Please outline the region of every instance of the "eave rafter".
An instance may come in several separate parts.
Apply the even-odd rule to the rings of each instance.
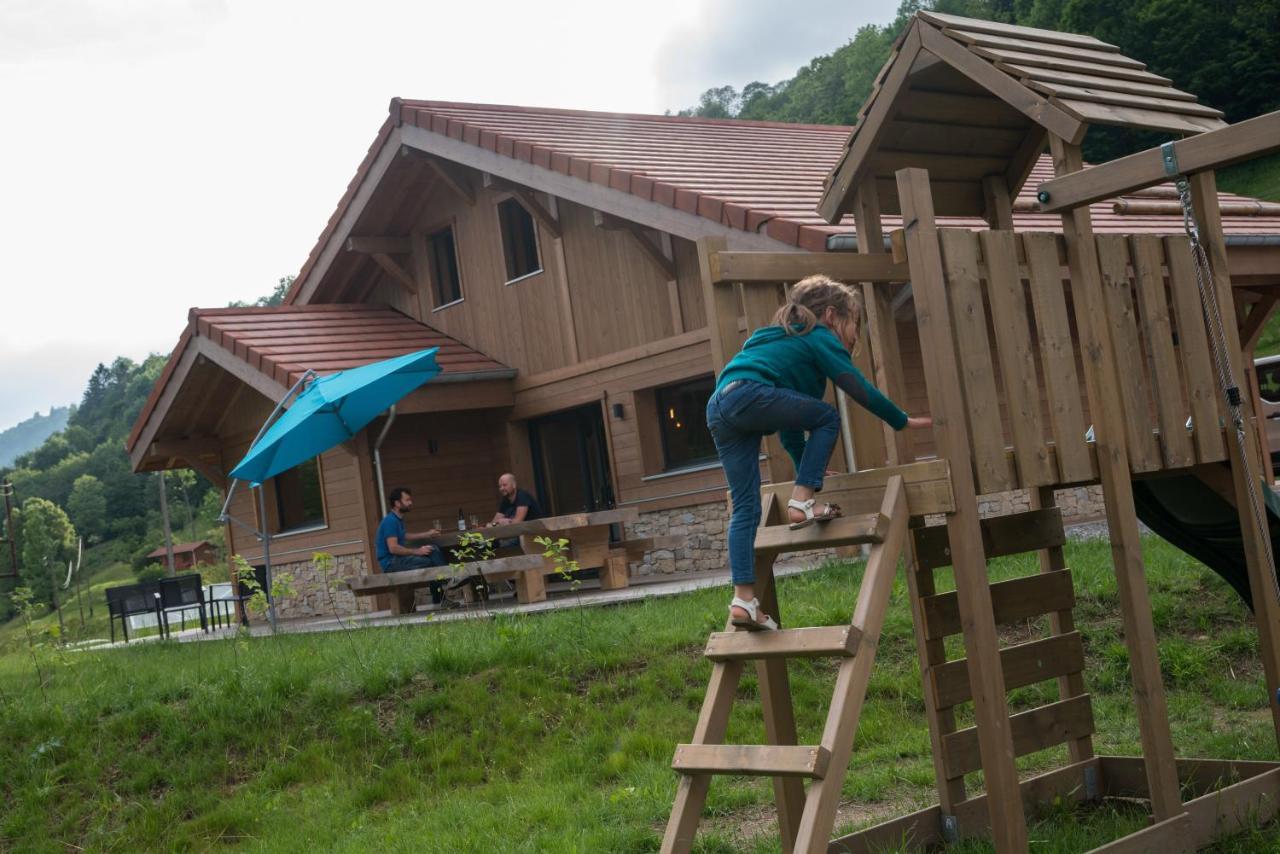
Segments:
[[[637,224],[600,211],[593,211],[593,222],[595,227],[605,230],[613,230],[625,232],[631,236],[635,244],[658,269],[665,280],[676,280],[676,270],[669,236],[664,233],[658,233],[658,243],[649,237],[648,230]]]
[[[409,237],[349,237],[346,244],[346,251],[370,256],[393,280],[410,294],[417,294],[417,286],[413,277],[393,255],[408,256],[411,252]]]

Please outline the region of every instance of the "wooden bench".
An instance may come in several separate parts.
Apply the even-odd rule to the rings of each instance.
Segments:
[[[447,566],[352,577],[345,581],[355,596],[366,596],[388,593],[394,594],[392,610],[396,614],[405,614],[414,612],[416,591],[439,581],[481,575],[490,582],[515,578],[519,602],[537,602],[546,598],[543,576],[547,562],[540,554],[532,555],[527,554],[462,564],[460,574]]]

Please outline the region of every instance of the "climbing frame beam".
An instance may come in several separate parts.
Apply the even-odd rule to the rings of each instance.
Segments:
[[[1026,824],[1021,805],[1005,691],[984,556],[974,480],[969,465],[960,464],[951,471],[956,508],[947,523],[960,608],[965,618],[965,645],[969,661],[969,673],[994,841],[998,852],[1023,852],[1027,845]],[[927,171],[919,169],[902,169],[896,175],[914,296],[919,307],[917,314],[932,417],[940,458],[968,461],[970,441],[955,358],[956,346],[950,322],[939,243]]]
[[[1098,255],[1088,208],[1079,208],[1062,215],[1076,321],[1084,363],[1086,387],[1093,416],[1099,473],[1102,482],[1109,533],[1134,688],[1134,697],[1155,820],[1159,823],[1183,812],[1179,790],[1149,594],[1147,589],[1123,425],[1115,420],[1124,411],[1117,378],[1115,355],[1107,321]],[[1080,147],[1050,134],[1050,145],[1056,174],[1063,176],[1083,169]]]

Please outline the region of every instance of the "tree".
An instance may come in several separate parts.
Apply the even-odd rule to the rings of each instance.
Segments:
[[[229,303],[228,307],[236,308],[255,307],[272,307],[282,305],[286,296],[296,277],[292,275],[281,277],[270,294],[259,298],[251,303],[237,300]]]
[[[105,532],[107,503],[105,489],[101,481],[88,473],[75,479],[68,502],[67,511],[76,529],[91,542],[98,542]]]
[[[60,507],[42,498],[29,498],[23,503],[22,542],[23,579],[32,590],[36,601],[53,604],[55,600],[55,579],[63,568],[61,563],[68,558],[75,542],[75,530],[66,514]]]

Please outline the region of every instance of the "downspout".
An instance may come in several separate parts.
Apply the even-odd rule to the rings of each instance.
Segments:
[[[386,491],[384,483],[383,472],[380,454],[380,449],[396,417],[396,404],[389,406],[387,419],[374,444],[373,453],[381,515],[385,517],[388,511],[386,501]]]

